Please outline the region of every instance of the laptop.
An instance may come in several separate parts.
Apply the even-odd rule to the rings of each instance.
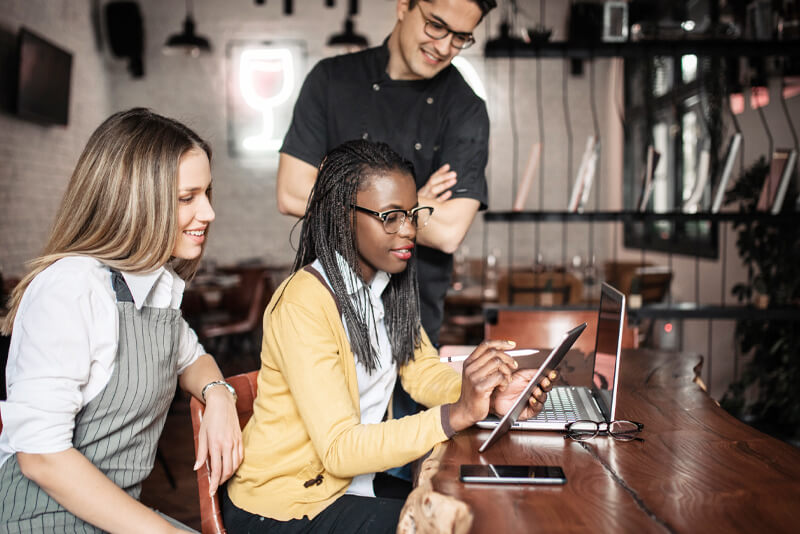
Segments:
[[[620,363],[620,353],[625,311],[625,295],[606,283],[602,283],[591,387],[565,386],[555,386],[548,394],[543,409],[535,418],[512,422],[509,428],[527,430],[563,430],[566,424],[575,420],[614,421],[617,403],[617,391]],[[495,415],[476,423],[479,428],[494,429],[501,423]]]

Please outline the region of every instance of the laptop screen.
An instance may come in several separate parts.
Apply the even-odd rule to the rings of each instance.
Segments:
[[[622,330],[625,300],[624,295],[607,284],[603,284],[599,312],[592,386],[593,395],[597,401],[602,412],[607,421],[613,420],[615,409],[615,398]]]

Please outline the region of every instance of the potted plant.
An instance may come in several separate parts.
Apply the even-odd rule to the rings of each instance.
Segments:
[[[736,246],[748,272],[747,281],[734,285],[732,292],[741,303],[765,302],[770,309],[786,309],[790,316],[796,312],[793,320],[766,320],[757,316],[737,321],[735,333],[741,353],[751,356],[738,380],[731,384],[722,401],[722,406],[730,412],[756,427],[777,437],[796,442],[800,437],[800,317],[800,233],[795,220],[775,221],[754,218],[735,222],[732,227],[738,232]],[[739,202],[744,213],[755,213],[758,196],[770,169],[763,157],[740,177],[726,198],[726,204]],[[796,192],[792,191],[784,204],[784,210],[793,210]]]

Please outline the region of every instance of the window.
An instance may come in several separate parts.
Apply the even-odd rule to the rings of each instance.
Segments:
[[[716,155],[720,130],[721,86],[710,73],[719,72],[719,61],[692,55],[678,57],[662,56],[626,60],[625,192],[624,197],[625,209],[636,211],[645,176],[648,149],[651,145],[659,157],[653,172],[653,186],[645,211],[660,213],[681,212],[691,214],[707,211],[711,203],[710,192],[717,164]],[[717,225],[688,216],[679,219],[630,223],[625,225],[625,246],[682,254],[718,257]]]

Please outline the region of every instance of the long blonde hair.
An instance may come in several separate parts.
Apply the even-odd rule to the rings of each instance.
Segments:
[[[33,279],[43,270],[58,260],[70,256],[90,256],[115,269],[131,272],[150,272],[167,263],[170,259],[177,238],[178,170],[181,157],[189,150],[201,149],[211,158],[211,150],[207,143],[183,124],[143,108],[135,108],[109,116],[92,134],[78,161],[59,208],[47,243],[41,255],[29,263],[30,270],[14,289],[9,300],[9,312],[0,329],[3,334],[9,335],[24,292]],[[199,256],[192,260],[174,260],[173,266],[178,275],[185,279],[193,277],[200,260]]]

